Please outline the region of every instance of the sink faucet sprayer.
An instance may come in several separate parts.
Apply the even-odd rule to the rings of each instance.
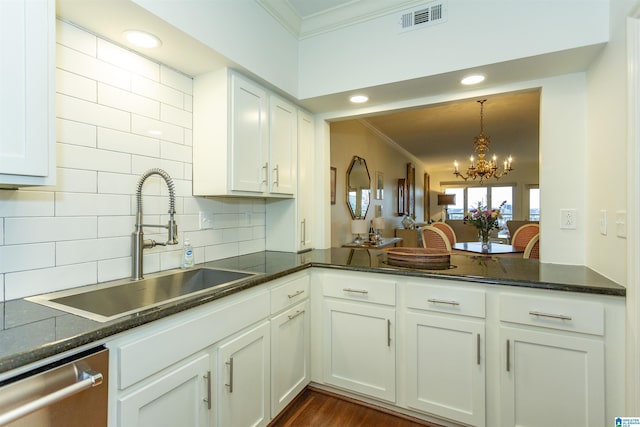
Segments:
[[[178,244],[177,235],[177,225],[174,219],[175,209],[175,200],[174,185],[172,180],[168,173],[161,169],[154,168],[148,170],[142,174],[137,184],[136,192],[137,206],[135,230],[132,234],[132,280],[138,280],[143,278],[143,249],[148,248],[152,248],[158,245],[165,246]],[[159,175],[163,178],[168,188],[170,201],[169,202],[169,222],[165,225],[143,224],[142,201],[142,188],[145,180],[154,174]],[[143,227],[167,228],[168,232],[168,239],[165,243],[157,242],[150,239],[144,240]]]

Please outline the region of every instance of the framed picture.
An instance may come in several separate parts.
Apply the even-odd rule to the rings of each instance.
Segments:
[[[397,216],[405,216],[406,214],[405,208],[406,208],[405,200],[406,186],[406,179],[398,179],[397,190],[397,198],[398,196],[397,205]]]
[[[375,175],[375,187],[374,198],[378,200],[382,200],[383,199],[384,191],[384,177],[382,172],[378,171],[377,171]]]
[[[415,166],[411,163],[407,163],[407,170],[406,191],[405,198],[406,206],[405,210],[407,216],[408,215],[415,219]]]
[[[336,179],[337,169],[334,167],[330,167],[330,195],[331,205],[335,205],[336,203]]]
[[[431,219],[431,213],[430,190],[430,177],[428,173],[424,173],[424,221],[427,222]]]

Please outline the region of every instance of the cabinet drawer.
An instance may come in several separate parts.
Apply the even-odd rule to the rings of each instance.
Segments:
[[[294,279],[272,289],[271,292],[271,315],[283,309],[299,302],[309,297],[309,275],[305,275]]]
[[[396,299],[396,282],[392,280],[379,279],[368,276],[344,275],[338,275],[328,274],[323,277],[323,292],[324,296],[389,305],[395,305]]]
[[[601,303],[584,301],[576,301],[568,298],[532,296],[509,294],[500,294],[500,320],[503,321],[555,329],[572,331],[604,336],[604,308]]]
[[[410,308],[463,315],[482,318],[485,318],[485,292],[481,290],[462,289],[454,286],[456,285],[447,286],[411,283],[406,286],[406,305]]]

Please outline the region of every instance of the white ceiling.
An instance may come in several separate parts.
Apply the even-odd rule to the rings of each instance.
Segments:
[[[192,76],[223,66],[237,66],[212,50],[151,14],[130,0],[56,0],[58,17]],[[455,144],[468,144],[459,149],[468,157],[471,153],[473,137],[479,132],[479,113],[475,98],[465,102],[436,106],[424,112],[415,110],[365,118],[368,123],[426,163],[431,165],[437,158],[451,165]],[[254,0],[259,4],[284,26],[302,38],[318,32],[327,31],[374,17],[425,3],[413,0]],[[500,153],[510,152],[519,160],[538,160],[537,144],[534,151],[523,143],[518,149],[504,150],[499,146],[503,141],[537,141],[539,98],[521,95],[492,97],[486,105],[486,133],[492,137],[493,150]],[[487,75],[487,80],[479,87],[531,80],[585,70],[600,50],[599,45],[504,63],[477,67],[474,71]],[[404,100],[427,97],[444,93],[462,93],[478,89],[461,87],[459,79],[470,70],[461,70],[456,72],[359,89],[370,97],[369,106],[388,104]],[[348,99],[351,91],[297,101],[314,113],[355,110],[362,107],[349,104]],[[145,29],[159,36],[163,43],[160,49],[145,51],[127,44],[121,35],[124,30],[133,28]],[[519,128],[507,130],[505,123],[519,123]]]

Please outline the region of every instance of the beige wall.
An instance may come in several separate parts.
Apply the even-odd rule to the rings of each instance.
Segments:
[[[337,168],[336,179],[336,204],[331,206],[331,246],[338,247],[353,240],[351,232],[351,217],[346,202],[346,172],[354,155],[365,158],[372,182],[372,187],[377,172],[382,172],[384,176],[384,195],[382,200],[372,199],[371,205],[366,216],[367,221],[374,218],[375,205],[382,205],[382,215],[385,219],[385,228],[383,234],[386,238],[394,235],[394,228],[402,228],[400,222],[402,217],[397,215],[397,204],[398,200],[396,192],[397,182],[399,178],[406,178],[406,167],[408,162],[414,162],[416,169],[416,217],[418,221],[422,221],[424,217],[424,166],[372,132],[358,120],[350,120],[330,123],[330,166]]]

